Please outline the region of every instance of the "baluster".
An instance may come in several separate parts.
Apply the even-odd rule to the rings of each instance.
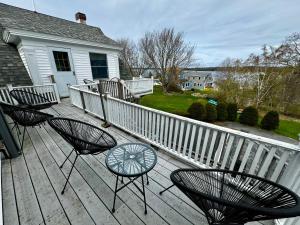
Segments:
[[[210,129],[206,128],[206,131],[203,145],[201,153],[199,162],[202,164],[204,164],[204,158],[206,151],[208,140],[210,133]]]
[[[221,169],[224,169],[227,163],[228,158],[231,151],[232,145],[235,138],[235,136],[231,135],[230,135],[226,148],[222,163],[221,165]]]
[[[241,162],[241,164],[238,171],[241,172],[243,172],[246,165],[248,161],[250,154],[252,150],[252,148],[254,144],[254,142],[249,140],[248,145],[245,152]]]
[[[290,153],[288,150],[284,150],[284,151],[281,156],[278,162],[270,179],[271,181],[276,182],[277,182],[279,176],[287,161],[289,157]]]
[[[160,133],[160,137],[159,141],[158,141],[160,145],[163,145],[163,140],[164,128],[164,124],[165,116],[161,115],[161,120]]]
[[[186,153],[187,145],[189,141],[189,137],[191,126],[191,124],[189,123],[187,123],[186,131],[185,136],[183,148],[182,155],[185,156],[186,156]]]
[[[263,151],[265,146],[263,145],[265,144],[260,144],[257,150],[254,158],[251,165],[249,172],[249,174],[254,174],[256,168],[258,164]]]
[[[200,149],[200,146],[202,138],[203,131],[203,127],[199,127],[197,142],[196,146],[196,150],[194,158],[194,161],[197,162],[198,160],[199,153]]]
[[[266,157],[260,170],[258,174],[258,176],[262,177],[264,178],[267,171],[274,157],[276,152],[276,148],[274,147],[272,147],[270,151],[267,153],[267,157]]]
[[[180,132],[179,137],[178,148],[177,151],[179,155],[181,152],[182,142],[184,129],[184,125],[185,125],[183,121],[181,121],[180,126]]]
[[[195,137],[196,129],[196,125],[193,125],[192,130],[191,138],[189,146],[188,157],[188,159],[191,159],[191,157],[194,147]]]
[[[213,165],[213,168],[216,168],[217,164],[220,160],[220,159],[224,145],[226,138],[226,136],[227,134],[223,132],[221,135],[220,142],[219,140],[219,145],[215,154]]]
[[[176,151],[177,147],[178,136],[179,126],[179,120],[175,119],[174,118],[175,122],[175,127],[173,141],[173,151]]]
[[[165,118],[165,126],[164,137],[164,141],[163,145],[167,148],[168,144],[168,137],[169,123],[169,118],[167,115]]]
[[[168,147],[171,151],[172,147],[172,139],[173,135],[172,137],[173,131],[173,129],[174,119],[170,117],[170,127],[168,137],[169,135],[168,140]]]
[[[207,158],[206,162],[206,166],[210,166],[210,163],[212,155],[214,148],[215,143],[218,131],[217,133],[217,131],[213,131],[212,142],[211,140],[209,152]]]

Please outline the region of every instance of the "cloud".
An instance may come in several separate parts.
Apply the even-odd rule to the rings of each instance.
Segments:
[[[115,39],[127,37],[137,41],[147,31],[157,30],[167,27],[173,27],[178,31],[184,31],[186,40],[191,43],[196,45],[196,52],[195,57],[202,66],[210,66],[219,65],[224,58],[229,57],[243,58],[253,52],[259,52],[263,44],[267,44],[278,45],[285,37],[294,32],[299,32],[299,23],[300,19],[299,6],[299,0],[274,0],[270,1],[252,0],[151,0],[105,0],[101,1],[95,0],[74,0],[70,1],[52,0],[45,1],[35,0],[37,11],[66,19],[73,20],[75,12],[81,11],[87,14],[88,24],[98,26],[109,36]],[[32,10],[32,0],[5,0],[3,2]]]

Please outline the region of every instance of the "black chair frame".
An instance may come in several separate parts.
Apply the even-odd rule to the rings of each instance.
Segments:
[[[76,157],[72,163],[71,169],[68,175],[61,194],[64,194],[65,189],[76,162],[79,155],[99,154],[117,145],[117,141],[112,136],[103,130],[95,126],[88,123],[82,122],[78,120],[68,118],[56,117],[57,118],[52,118],[48,120],[49,125],[69,143],[73,148],[64,161],[60,166],[60,168],[64,168],[62,167],[72,154],[74,152],[76,153]],[[94,140],[86,140],[89,138]],[[83,132],[80,134],[78,133]]]
[[[41,110],[45,109],[50,108],[57,114],[60,115],[60,113],[53,107],[51,106],[58,104],[57,102],[51,102],[47,97],[40,94],[28,91],[15,89],[15,90],[10,91],[10,95],[21,105],[26,106],[31,109],[37,110]]]

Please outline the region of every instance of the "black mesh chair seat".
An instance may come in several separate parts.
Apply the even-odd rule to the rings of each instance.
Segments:
[[[30,109],[22,107],[11,105],[6,103],[0,102],[0,105],[4,113],[6,114],[14,121],[15,125],[19,125],[24,126],[23,139],[22,138],[21,148],[22,150],[23,146],[24,138],[26,127],[38,125],[47,121],[47,119],[52,118],[53,116],[49,114]]]
[[[15,99],[16,99],[19,104],[21,105],[25,105],[32,109],[39,110],[40,110],[52,107],[54,105],[58,103],[56,102],[52,102],[46,97],[40,94],[35,93],[27,91],[21,90],[12,90],[11,92],[10,90],[10,95]]]
[[[99,128],[93,125],[80,121],[67,118],[57,118],[59,117],[51,119],[48,121],[51,127],[55,130],[67,141],[73,146],[75,150],[82,154],[93,154],[102,152],[107,150],[115,146],[117,142],[115,140],[111,135]]]
[[[116,146],[117,144],[116,140],[109,134],[101,129],[93,125],[87,123],[72,119],[66,118],[52,118],[48,120],[49,125],[69,143],[73,146],[73,149],[66,158],[60,167],[61,168],[71,155],[74,150],[76,152],[76,156],[73,163],[62,192],[63,195],[67,183],[71,174],[76,161],[78,156],[81,155],[94,154],[98,154]]]
[[[299,198],[296,194],[284,187],[278,184],[256,176],[232,171],[213,169],[180,169],[172,172],[171,177],[172,182],[196,204],[205,214],[208,220],[209,224],[244,224],[251,221],[267,220],[272,219],[300,216],[300,211]]]

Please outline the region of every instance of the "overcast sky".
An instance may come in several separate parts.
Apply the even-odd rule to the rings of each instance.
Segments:
[[[233,57],[244,58],[252,52],[256,53],[260,51],[262,45],[266,43],[273,45],[279,45],[286,36],[294,32],[300,32],[300,0],[46,0],[35,0],[36,7],[37,11],[43,13],[63,18],[70,20],[74,20],[74,14],[78,11],[85,13],[87,16],[87,24],[97,26],[101,28],[105,34],[114,39],[125,37],[137,40],[147,31],[157,30],[167,27],[174,27],[176,31],[184,31],[186,41],[196,46],[195,57],[200,66],[217,66],[225,57]],[[1,2],[32,10],[32,0],[1,0]]]

